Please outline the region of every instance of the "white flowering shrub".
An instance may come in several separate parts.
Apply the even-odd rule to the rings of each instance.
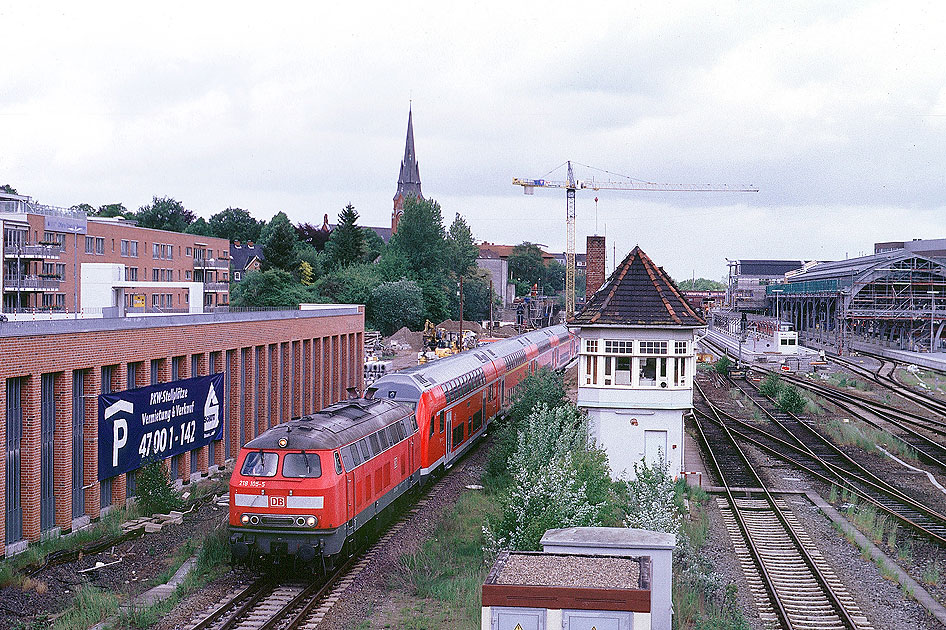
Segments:
[[[671,533],[679,537],[681,530],[682,516],[675,500],[675,483],[669,473],[669,466],[661,456],[660,461],[651,466],[642,460],[634,465],[635,480],[628,482],[629,504],[627,523],[628,527]]]
[[[518,431],[516,448],[509,460],[509,468],[515,475],[519,471],[537,470],[555,459],[561,459],[567,454],[585,450],[588,444],[587,419],[574,405],[565,405],[553,408],[541,402],[526,419],[522,428]]]

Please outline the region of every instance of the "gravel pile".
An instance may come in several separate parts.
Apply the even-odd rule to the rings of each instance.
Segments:
[[[638,561],[630,558],[585,556],[579,555],[510,553],[496,578],[496,583],[530,586],[545,586],[624,589],[639,589],[640,566]]]

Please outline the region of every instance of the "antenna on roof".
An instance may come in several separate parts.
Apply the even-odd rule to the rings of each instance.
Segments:
[[[347,388],[346,391],[348,396],[348,400],[353,400],[359,398],[359,394],[357,388],[352,386]]]

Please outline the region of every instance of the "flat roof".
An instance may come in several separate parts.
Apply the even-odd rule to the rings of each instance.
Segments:
[[[30,321],[16,321],[0,322],[0,338],[82,333],[86,332],[143,329],[240,322],[267,321],[285,319],[305,319],[351,315],[357,315],[360,311],[360,305],[320,305],[318,309],[258,311],[147,316],[137,316],[131,315],[120,318],[99,318],[49,319]]]

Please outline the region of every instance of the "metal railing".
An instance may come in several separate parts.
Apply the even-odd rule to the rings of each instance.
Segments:
[[[52,290],[54,291],[59,289],[62,281],[57,278],[47,278],[36,276],[3,276],[3,285],[6,290]]]
[[[230,261],[229,259],[194,259],[194,269],[228,269]]]
[[[4,254],[8,256],[30,258],[59,258],[63,249],[58,245],[47,245],[29,244],[23,245],[4,246]]]
[[[84,219],[87,215],[84,211],[45,205],[36,203],[31,201],[9,200],[0,201],[0,213],[39,214],[49,216],[57,216],[80,219]]]
[[[229,291],[229,286],[230,286],[228,282],[204,282],[203,287],[205,291],[212,291],[216,292],[225,291]]]

